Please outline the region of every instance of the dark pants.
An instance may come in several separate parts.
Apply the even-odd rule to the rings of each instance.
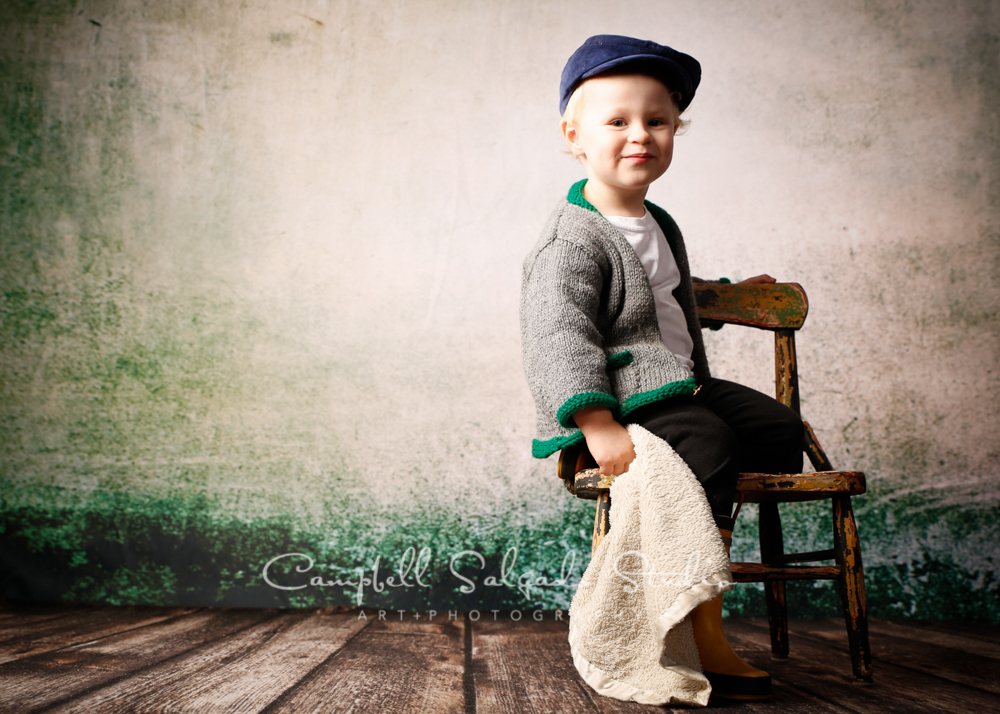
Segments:
[[[639,424],[669,443],[690,467],[703,486],[714,514],[724,516],[731,514],[739,472],[778,473],[799,473],[802,467],[804,428],[800,417],[775,399],[740,384],[713,378],[706,381],[696,396],[671,398],[642,407],[631,414],[627,420]]]

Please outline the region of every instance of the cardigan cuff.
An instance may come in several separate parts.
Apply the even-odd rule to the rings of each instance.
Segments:
[[[574,413],[580,409],[590,406],[602,406],[610,409],[615,416],[620,412],[620,406],[617,400],[612,395],[601,392],[584,392],[571,397],[557,410],[556,419],[560,426],[569,429],[578,427],[572,419]]]

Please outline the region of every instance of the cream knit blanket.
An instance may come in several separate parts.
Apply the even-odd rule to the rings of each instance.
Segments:
[[[653,705],[682,704],[706,706],[712,688],[703,674],[688,614],[697,605],[733,588],[728,560],[703,489],[689,467],[667,443],[635,423],[627,427],[637,454],[628,472],[616,478],[611,485],[610,531],[597,548],[576,592],[571,605],[569,639],[576,668],[587,683],[601,695]]]

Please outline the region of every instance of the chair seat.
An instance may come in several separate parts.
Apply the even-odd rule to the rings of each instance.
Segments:
[[[845,471],[827,471],[823,472],[775,475],[752,473],[741,474],[736,489],[743,493],[744,502],[754,503],[821,500],[837,495],[858,495],[866,492],[866,481],[864,473]],[[601,474],[598,469],[584,469],[575,474],[573,491],[577,497],[588,499],[597,499],[600,493],[608,491],[615,477]]]
[[[779,475],[748,473],[741,474],[736,489],[744,494],[744,502],[757,503],[799,501],[806,501],[824,499],[837,495],[855,496],[866,492],[866,479],[864,473],[849,471],[822,471],[824,472]]]

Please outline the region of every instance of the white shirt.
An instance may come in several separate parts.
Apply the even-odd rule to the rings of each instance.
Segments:
[[[681,276],[672,252],[661,229],[651,214],[647,210],[641,218],[614,216],[606,216],[607,220],[620,230],[637,254],[649,280],[653,293],[659,329],[664,343],[675,355],[680,363],[692,371],[694,364],[691,358],[693,351],[693,341],[688,330],[685,315],[672,293],[680,284]]]

